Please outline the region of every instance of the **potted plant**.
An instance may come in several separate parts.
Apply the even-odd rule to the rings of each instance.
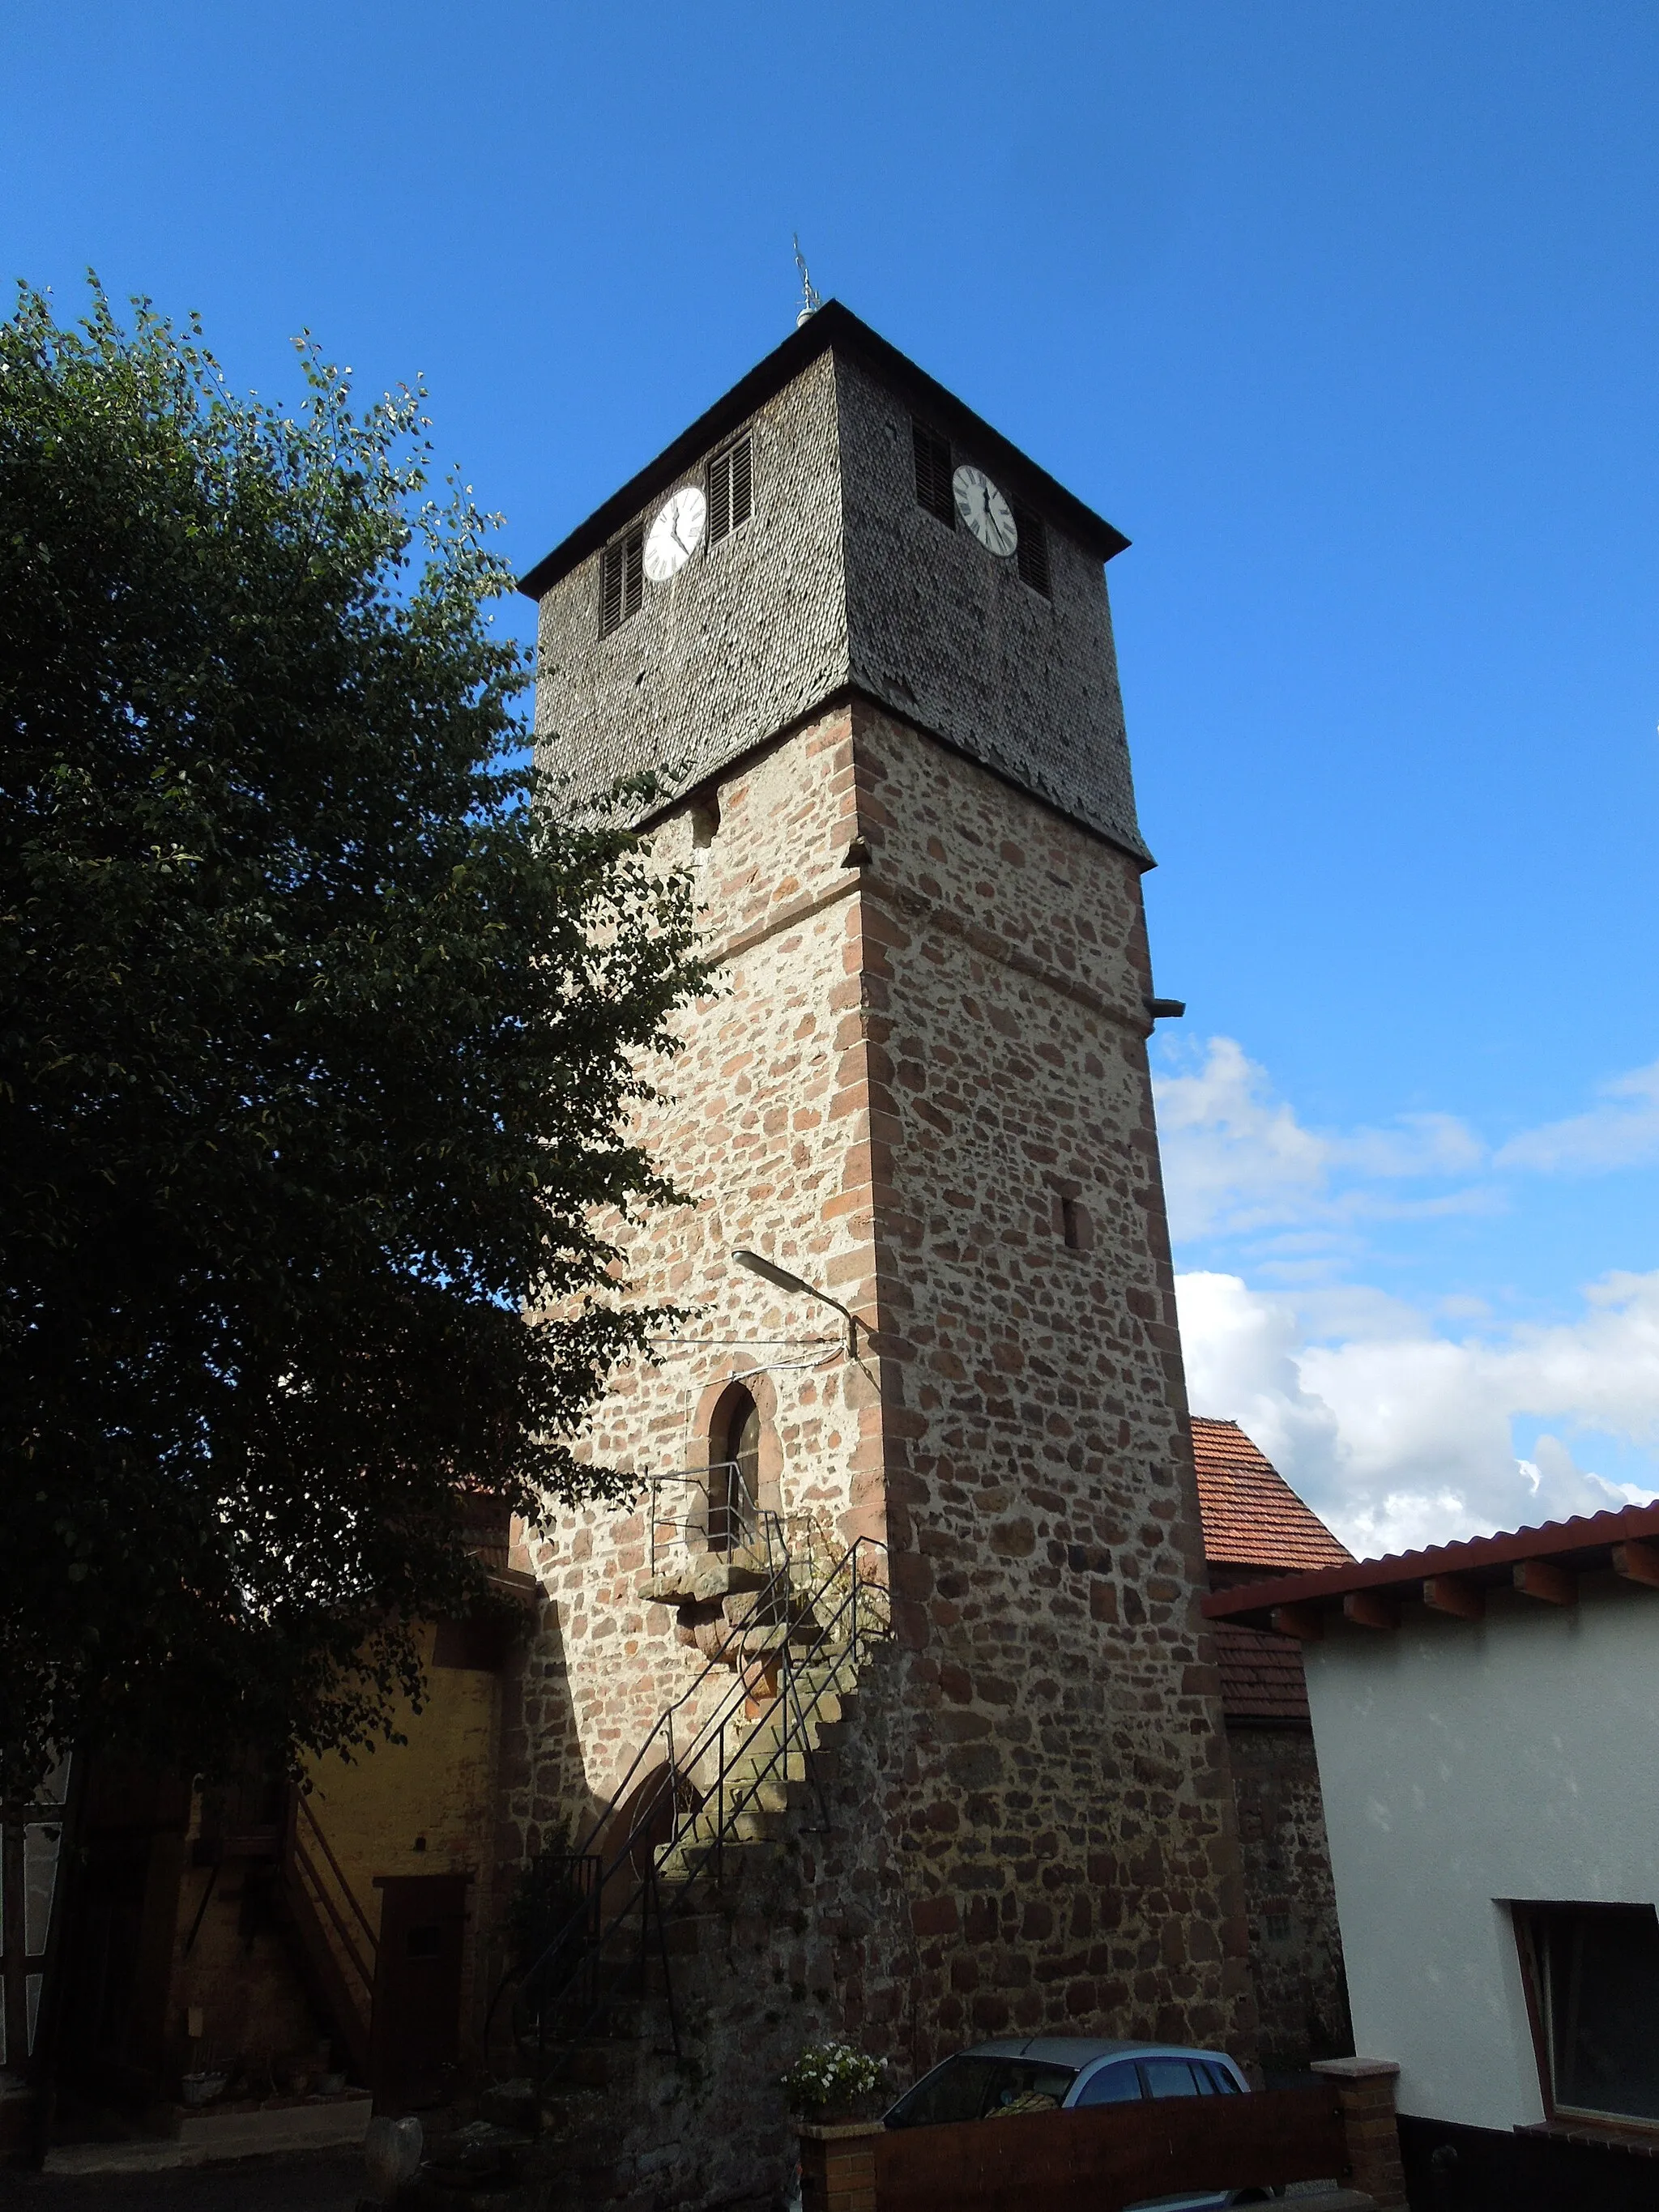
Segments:
[[[835,2125],[876,2118],[886,2071],[885,2063],[843,2043],[832,2042],[806,2046],[781,2081],[792,2112],[803,2121],[817,2125]]]

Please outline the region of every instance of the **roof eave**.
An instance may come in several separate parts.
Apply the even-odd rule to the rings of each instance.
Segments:
[[[1109,561],[1130,544],[1126,537],[844,306],[832,299],[795,331],[520,580],[518,589],[537,600],[646,506],[658,489],[665,489],[825,351],[839,349],[901,390],[940,425],[964,434],[976,454],[1008,477],[1009,488],[1027,495],[1062,530]]]
[[[1436,1577],[1461,1577],[1490,1588],[1510,1583],[1513,1567],[1532,1560],[1561,1560],[1577,1553],[1581,1572],[1602,1565],[1616,1544],[1659,1540],[1659,1502],[1540,1526],[1339,1567],[1310,1571],[1205,1595],[1200,1604],[1208,1619],[1269,1626],[1273,1611],[1285,1607],[1340,1612],[1344,1597],[1364,1591],[1403,1597]]]

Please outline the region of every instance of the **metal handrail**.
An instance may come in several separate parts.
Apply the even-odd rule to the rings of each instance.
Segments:
[[[741,1647],[751,1627],[750,1620],[733,1623],[695,1679],[660,1715],[603,1808],[574,1848],[579,1854],[589,1853],[626,1798],[630,1787],[653,1750],[667,1745],[670,1769],[686,1772],[708,1723],[698,1724],[687,1753],[676,1761],[672,1749],[677,1724],[686,1708],[695,1703],[712,1677],[734,1667],[742,1656]],[[768,1542],[767,1558],[771,1565],[770,1578],[757,1595],[756,1613],[768,1611],[781,1599],[787,1604],[793,1563],[783,1544],[781,1516],[764,1517],[778,1525],[777,1547]],[[747,1701],[747,1685],[740,1671],[727,1698]]]
[[[748,1692],[741,1678],[716,1714],[696,1730],[684,1758],[674,1755],[672,1721],[721,1659],[718,1655],[658,1722],[580,1849],[585,1854],[625,1802],[629,1786],[648,1750],[665,1740],[669,1752],[661,1784],[635,1812],[626,1836],[610,1851],[599,1878],[601,1892],[620,1875],[635,1875],[608,1925],[617,1926],[639,1906],[642,1954],[654,1904],[660,1940],[663,1912],[658,1886],[659,1866],[706,1808],[706,1799],[682,1816],[682,1784],[694,1779],[693,1768],[712,1757],[716,1763],[714,1832],[680,1871],[681,1899],[712,1861],[720,1877],[726,1840],[775,1770],[798,1744],[811,1750],[807,1731],[825,1692],[823,1687],[804,1698],[799,1676],[832,1654],[831,1664],[858,1663],[862,1644],[872,1632],[886,1633],[890,1620],[860,1632],[860,1592],[867,1613],[877,1582],[860,1573],[862,1560],[886,1550],[878,1540],[861,1537],[836,1559],[801,1607],[813,1619],[842,1575],[849,1585],[805,1650],[798,1655],[787,1642],[779,1654],[785,1719],[771,1754],[727,1801],[728,1734]],[[544,2057],[548,2015],[574,1987],[586,1966],[586,1952],[579,1947],[574,1964],[555,1982],[562,1955],[582,1935],[581,1915],[574,1915],[522,1976],[518,1997],[535,2007],[539,2067]],[[663,1808],[665,1793],[672,1819],[668,1841],[651,1845],[647,1872],[638,1874],[634,1855]],[[575,2033],[580,2033],[604,2008],[601,1994]],[[505,1979],[491,2001],[490,2020],[507,1985]],[[670,1989],[669,2002],[676,2051],[679,2045]]]
[[[747,1632],[746,1622],[733,1624],[688,1686],[659,1717],[586,1832],[577,1841],[570,1856],[582,1860],[596,1856],[593,1848],[613,1821],[651,1753],[665,1744],[670,1788],[676,1787],[684,1768],[673,1754],[676,1723],[684,1709],[700,1697],[713,1676],[733,1669],[737,1646]],[[537,1995],[536,1984],[550,1978],[563,1949],[585,1942],[585,1912],[573,1912],[564,1925],[523,1973],[519,1991]],[[792,1565],[786,1551],[781,1551],[777,1565],[759,1596],[762,1604],[775,1600],[780,1582],[787,1594]],[[496,1987],[485,2020],[486,2044],[496,2011],[513,1977],[511,1969]],[[748,1686],[740,1668],[722,1702],[733,1705],[747,1703]],[[605,1865],[601,1856],[600,1889],[617,1870],[620,1857]],[[629,1855],[638,1840],[638,1821],[630,1829],[622,1856]],[[655,1814],[660,1794],[653,1792],[650,1810]],[[581,1972],[582,1954],[578,1948],[575,1973]],[[622,1910],[625,1913],[638,1899],[630,1899]],[[538,1997],[538,2017],[545,2009]]]
[[[757,1548],[757,1540],[781,1520],[775,1513],[763,1513],[739,1461],[711,1462],[706,1468],[680,1470],[647,1477],[650,1564],[653,1575],[663,1555],[673,1548],[725,1554]],[[663,1497],[677,1489],[686,1493],[686,1501],[678,1514],[662,1512]],[[723,1477],[718,1504],[712,1477]]]
[[[791,1532],[815,1529],[819,1518],[809,1512],[787,1513],[763,1505],[749,1488],[739,1462],[713,1462],[707,1468],[686,1469],[643,1477],[650,1573],[654,1576],[674,1554],[731,1558],[761,1555],[775,1571],[796,1552]],[[739,1504],[732,1505],[732,1479],[743,1485]],[[718,1497],[709,1478],[726,1476]]]
[[[726,1797],[726,1720],[720,1726],[714,1832],[697,1856],[684,1863],[678,1879],[689,1887],[712,1859],[720,1859],[725,1842],[745,1811],[757,1802],[764,1786],[781,1762],[786,1767],[792,1747],[806,1742],[808,1729],[826,1692],[819,1690],[804,1702],[799,1675],[817,1665],[858,1664],[861,1642],[858,1620],[860,1594],[873,1587],[857,1573],[860,1549],[885,1552],[876,1539],[860,1539],[837,1563],[822,1587],[826,1588],[845,1570],[849,1571],[849,1588],[807,1650],[797,1656],[787,1645],[781,1654],[780,1695],[785,1720],[768,1759],[746,1778],[727,1806]],[[677,1821],[675,1833],[657,1854],[659,1862],[678,1847],[683,1829]],[[684,1825],[690,1828],[702,1818],[705,1805]]]

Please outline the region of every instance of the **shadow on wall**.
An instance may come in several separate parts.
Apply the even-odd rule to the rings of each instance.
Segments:
[[[1525,2134],[1511,2134],[1402,2115],[1399,2122],[1402,2159],[1412,2212],[1659,2212],[1659,2160],[1648,2151]]]

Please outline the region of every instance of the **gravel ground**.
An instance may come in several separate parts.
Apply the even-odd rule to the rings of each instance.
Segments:
[[[13,2212],[352,2212],[363,2185],[362,2153],[356,2149],[310,2152],[139,2173],[68,2176],[7,2171],[0,2174],[0,2202]]]

